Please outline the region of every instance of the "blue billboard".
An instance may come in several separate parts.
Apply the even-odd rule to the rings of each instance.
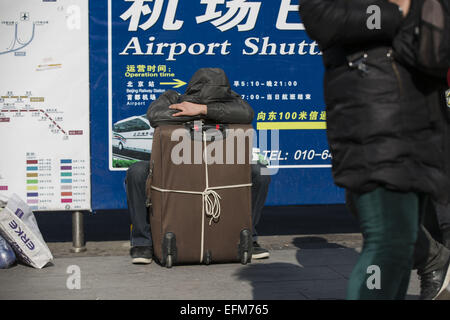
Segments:
[[[321,53],[317,43],[308,38],[298,15],[298,0],[98,0],[90,2],[90,50],[92,205],[93,210],[127,208],[124,181],[126,169],[132,162],[149,159],[153,132],[145,116],[148,107],[160,94],[169,89],[183,93],[190,78],[200,67],[221,67],[228,76],[233,90],[241,95],[251,105],[255,112],[253,123],[255,129],[269,140],[277,138],[278,143],[260,144],[261,154],[269,161],[274,173],[266,205],[323,204],[344,202],[343,190],[334,185],[331,174],[331,157],[326,140],[326,116],[322,84],[323,70]]]

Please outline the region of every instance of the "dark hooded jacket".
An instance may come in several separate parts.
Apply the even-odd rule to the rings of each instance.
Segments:
[[[332,172],[336,184],[353,192],[362,193],[369,192],[380,186],[396,191],[407,192],[411,191],[429,194],[442,202],[447,202],[448,182],[442,170],[443,162],[442,135],[440,131],[441,116],[438,103],[428,103],[436,92],[436,86],[433,81],[397,62],[390,47],[394,38],[404,21],[397,5],[384,0],[301,0],[300,14],[308,35],[319,43],[325,64],[324,91],[327,114],[327,135],[332,157]],[[381,18],[381,29],[371,29],[367,28],[367,10],[370,5],[376,5],[380,8]],[[364,53],[366,54],[364,69],[359,69],[355,66]]]
[[[175,91],[169,90],[164,93],[150,105],[147,112],[147,116],[152,127],[156,127],[163,124],[179,124],[196,120],[204,120],[205,122],[243,124],[250,124],[254,116],[254,112],[250,105],[237,94],[231,90],[228,78],[223,70],[218,68],[201,68],[192,77],[187,86],[185,93],[181,95]],[[207,105],[207,115],[189,116],[183,116],[175,117],[172,115],[180,111],[167,108],[171,105],[184,101]]]

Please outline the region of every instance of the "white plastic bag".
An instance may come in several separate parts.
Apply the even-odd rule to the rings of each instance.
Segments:
[[[33,213],[26,203],[19,198],[15,193],[8,199],[5,209],[0,209],[0,233],[8,242],[13,248],[20,260],[29,265],[36,268],[42,268],[48,263],[54,259],[40,232],[35,218]]]

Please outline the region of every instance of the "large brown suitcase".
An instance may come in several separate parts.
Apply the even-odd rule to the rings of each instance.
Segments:
[[[147,183],[147,198],[151,200],[149,207],[150,221],[155,256],[161,264],[170,267],[174,264],[188,264],[224,262],[240,262],[245,264],[251,261],[252,248],[251,199],[251,170],[250,166],[253,128],[249,125],[206,125],[198,122],[181,125],[167,125],[157,127],[154,133],[150,166],[150,173]]]

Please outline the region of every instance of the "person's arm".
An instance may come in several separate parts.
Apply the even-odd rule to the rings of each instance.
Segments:
[[[233,99],[224,101],[220,101],[212,102],[208,104],[208,111],[206,117],[211,120],[221,123],[249,124],[252,122],[254,116],[254,112],[252,108],[241,96],[232,91]]]
[[[206,105],[204,104],[198,104],[186,101],[172,105],[168,108],[179,111],[171,115],[175,117],[186,116],[194,116],[199,115],[203,116],[207,119],[219,123],[225,123],[248,124],[252,122],[254,116],[254,112],[250,105],[237,94],[233,92],[233,99],[229,100],[211,102]]]
[[[160,122],[169,122],[173,119],[172,114],[176,112],[168,109],[169,106],[177,102],[179,95],[176,91],[168,90],[158,97],[158,99],[152,102],[149,107],[146,115],[152,127],[157,127]]]
[[[202,104],[198,104],[186,101],[183,101],[183,102],[175,104],[170,105],[168,109],[177,110],[177,112],[173,113],[172,116],[176,117],[183,116],[187,116],[206,115],[207,113],[207,105]]]
[[[358,1],[340,0],[302,0],[299,8],[299,12],[307,33],[312,39],[318,41],[322,49],[325,49],[336,44],[345,45],[350,45],[378,41],[391,41],[395,35],[402,22],[403,17],[398,5],[386,0]],[[380,18],[380,28],[368,28],[367,23],[368,19],[373,15],[372,11],[367,12],[370,5],[375,5],[379,8]]]

